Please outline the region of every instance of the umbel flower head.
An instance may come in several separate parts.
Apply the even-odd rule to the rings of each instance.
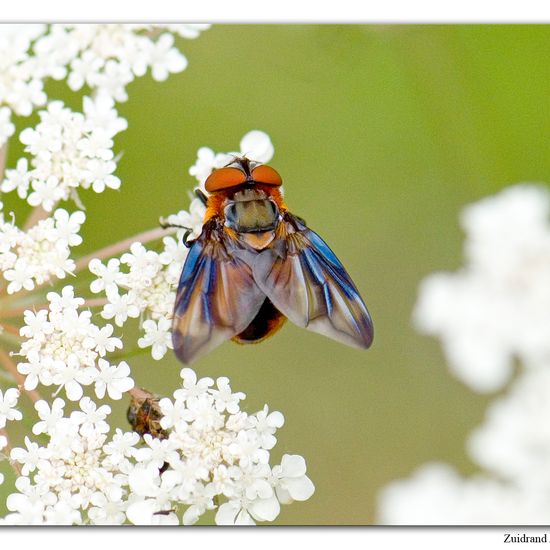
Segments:
[[[233,392],[227,377],[197,379],[195,372],[184,368],[181,385],[168,400],[136,388],[129,356],[141,351],[160,361],[171,347],[170,326],[176,287],[187,250],[181,243],[184,231],[157,227],[83,257],[74,256],[82,241],[81,228],[86,220],[83,202],[89,189],[99,194],[123,185],[116,173],[120,157],[115,151],[115,139],[129,124],[117,111],[117,103],[128,100],[127,84],[149,72],[157,82],[185,69],[187,62],[173,37],[196,38],[208,25],[138,25],[17,25],[0,27],[0,190],[26,201],[34,209],[23,224],[0,206],[0,363],[11,386],[0,390],[0,441],[1,467],[12,467],[17,477],[5,504],[9,512],[0,522],[7,524],[134,524],[195,523],[207,512],[211,521],[221,524],[275,520],[282,504],[309,498],[314,490],[301,455],[283,455],[280,464],[270,465],[270,453],[284,418],[266,407],[252,415],[241,409],[244,393]],[[7,139],[17,131],[11,114],[25,117],[37,112],[37,123],[18,132],[25,154],[5,169]],[[87,90],[78,112],[45,93],[47,79],[65,80],[72,91]],[[168,216],[168,222],[187,227],[195,236],[201,229],[205,206],[195,198],[188,209]],[[255,147],[260,155],[273,155],[271,140],[264,132],[252,131],[240,142],[244,153]],[[130,427],[117,425],[108,402],[131,397]],[[136,348],[123,337],[121,329],[133,318],[141,329]],[[10,438],[16,429],[25,436],[15,447]],[[33,400],[33,410],[26,408],[20,396]],[[212,170],[223,154],[213,154]],[[144,245],[156,241],[153,250]]]
[[[314,486],[306,474],[306,461],[299,455],[283,455],[281,464],[270,467],[270,451],[276,444],[275,432],[284,424],[283,414],[266,407],[252,416],[241,410],[240,403],[246,396],[241,392],[233,393],[226,377],[198,379],[192,369],[182,369],[182,387],[174,392],[173,399],[160,399],[160,424],[164,431],[160,438],[145,432],[141,443],[139,433],[116,430],[112,437],[108,437],[110,406],[98,406],[87,396],[79,401],[80,409],[65,415],[65,401],[58,397],[51,406],[45,401],[36,402],[36,409],[40,419],[33,427],[33,434],[47,436],[48,444],[40,445],[26,436],[25,448],[13,448],[9,457],[21,466],[21,474],[15,483],[18,491],[8,496],[7,505],[10,512],[2,521],[7,524],[121,524],[128,520],[135,524],[193,524],[207,511],[214,510],[216,524],[252,524],[256,521],[272,521],[278,516],[281,504],[306,500],[314,493]]]
[[[14,133],[15,128],[11,121],[11,113],[27,117],[38,107],[44,106],[48,99],[43,85],[47,79],[65,80],[72,91],[79,91],[85,86],[90,88],[94,96],[107,96],[118,102],[128,100],[127,85],[137,77],[143,77],[149,70],[154,80],[163,82],[170,74],[183,71],[187,65],[187,60],[174,44],[174,33],[186,39],[193,39],[210,26],[203,24],[49,24],[3,24],[0,28],[0,147]],[[51,142],[58,144],[55,133]]]

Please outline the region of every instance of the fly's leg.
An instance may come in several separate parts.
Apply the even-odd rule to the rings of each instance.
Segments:
[[[188,248],[191,246],[192,240],[189,240],[189,236],[193,231],[193,229],[186,226],[183,226],[178,224],[174,224],[166,222],[162,217],[159,221],[160,226],[165,229],[170,228],[177,228],[186,229],[182,240],[184,245]]]

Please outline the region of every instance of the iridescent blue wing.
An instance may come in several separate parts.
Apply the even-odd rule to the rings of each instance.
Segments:
[[[242,332],[252,322],[266,297],[255,283],[249,265],[231,253],[235,245],[222,228],[212,231],[206,229],[191,246],[181,274],[174,310],[172,329],[172,341],[176,355],[183,363],[190,363],[207,353],[225,341]]]
[[[269,249],[261,252],[252,263],[254,280],[279,311],[297,325],[319,333],[354,347],[367,348],[371,345],[373,338],[373,324],[369,313],[355,285],[339,260],[321,237],[307,227],[296,217],[287,213],[278,232],[280,236]]]

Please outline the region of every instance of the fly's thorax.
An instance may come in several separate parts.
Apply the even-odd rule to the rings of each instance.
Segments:
[[[231,197],[226,199],[223,209],[225,221],[225,225],[240,233],[253,233],[269,231],[273,231],[277,226],[280,219],[280,214],[278,206],[269,196],[265,191],[255,188],[246,188],[235,192]]]

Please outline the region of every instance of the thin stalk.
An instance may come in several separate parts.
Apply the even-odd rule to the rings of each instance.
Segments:
[[[0,323],[0,331],[3,331],[15,336],[20,337],[20,331],[19,327],[4,323]]]
[[[2,147],[0,149],[0,180],[3,180],[7,161],[8,144],[7,140]]]
[[[26,231],[32,227],[34,227],[38,222],[51,216],[51,212],[47,211],[40,206],[36,206],[31,212],[24,225],[23,230]]]
[[[96,251],[79,259],[76,263],[74,274],[88,267],[89,262],[94,258],[103,259],[108,258],[123,252],[127,251],[134,242],[138,242],[145,243],[156,240],[173,232],[165,228],[160,227],[143,232],[124,240]]]
[[[12,461],[9,456],[13,447],[12,446],[8,435],[6,429],[0,429],[0,435],[4,436],[7,440],[7,444],[4,448],[3,453],[8,457],[8,461],[14,470],[17,476],[21,476],[21,467],[16,461]]]
[[[31,304],[27,306],[5,310],[0,310],[0,319],[6,318],[17,317],[21,315],[26,311],[31,309],[36,312],[40,310],[49,308],[49,303],[42,303],[40,304]],[[90,307],[90,308],[102,306],[107,303],[107,298],[93,298],[84,301],[82,308]],[[0,322],[0,326],[6,326],[4,324]]]
[[[146,243],[171,234],[175,231],[161,227],[149,230],[94,252],[79,259],[76,264],[73,274],[74,275],[87,267],[91,259],[95,258],[102,259],[107,258],[128,250],[133,243],[138,241],[142,243]],[[36,285],[32,291],[24,290],[20,291],[12,297],[6,297],[5,302],[9,303],[13,299],[28,295],[30,292],[34,292],[40,289],[51,282],[47,281],[39,285]],[[3,293],[0,289],[0,295]]]

